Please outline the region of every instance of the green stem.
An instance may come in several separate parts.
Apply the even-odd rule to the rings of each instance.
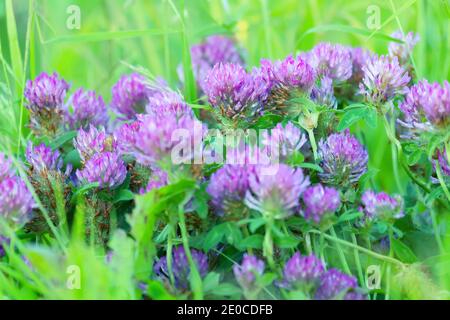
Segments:
[[[173,242],[173,238],[175,234],[175,230],[176,226],[174,222],[172,217],[169,217],[169,230],[167,242],[167,255],[166,253],[167,260],[167,264],[169,276],[170,281],[173,286],[175,285],[175,280],[172,267],[172,254]]]
[[[203,286],[201,277],[195,262],[192,257],[189,245],[188,236],[185,219],[184,210],[184,206],[187,201],[190,197],[186,197],[187,200],[182,202],[179,206],[178,211],[179,224],[182,238],[182,241],[185,252],[190,268],[190,281],[194,296],[194,299],[199,300],[203,300]]]
[[[438,160],[436,160],[435,163],[436,173],[440,184],[449,202],[450,202],[450,193],[443,178],[441,168]]]
[[[317,150],[317,146],[313,130],[311,129],[307,130],[307,131],[310,143],[312,148],[314,159],[315,160],[317,161],[318,157]]]
[[[435,239],[441,254],[444,254],[445,252],[441,237],[440,238],[439,226],[437,222],[437,220],[436,213],[432,207],[433,206],[430,206],[430,210],[432,222],[434,233]]]
[[[401,154],[402,150],[400,142],[396,139],[395,134],[395,127],[390,124],[387,118],[384,114],[383,118],[385,130],[389,140],[391,141],[392,145],[391,144],[392,163],[394,176],[398,191],[399,190],[402,194],[403,192],[403,188],[399,174],[398,165],[398,156]]]
[[[273,241],[271,231],[273,223],[273,221],[269,219],[266,223],[265,228],[265,232],[263,248],[263,254],[266,258],[271,269],[275,271],[275,265],[273,257]]]
[[[389,300],[390,296],[391,278],[391,266],[389,263],[386,268],[386,287],[385,300]],[[392,258],[394,253],[393,250],[393,231],[392,227],[389,227],[389,257],[391,257]]]
[[[324,238],[335,242],[338,242],[343,245],[353,248],[357,249],[357,250],[375,258],[382,261],[386,261],[387,262],[398,266],[404,269],[405,265],[405,264],[398,260],[394,258],[388,256],[382,255],[372,251],[360,246],[333,236],[329,235],[318,230],[311,230],[310,233],[320,234],[324,234],[323,235]]]
[[[249,231],[246,225],[243,225],[242,227],[242,231],[245,237],[248,238],[250,235]],[[251,247],[247,249],[249,255],[253,255],[253,250]]]
[[[339,257],[343,266],[345,272],[349,274],[351,274],[351,271],[348,264],[339,242],[335,242]],[[339,239],[335,231],[334,227],[333,225],[330,229],[331,236],[337,239]]]
[[[310,254],[311,256],[312,252],[311,237],[309,233],[306,233],[305,235],[305,239],[306,249],[309,256]]]
[[[353,248],[354,254],[355,264],[356,264],[359,280],[361,285],[364,285],[364,277],[361,265],[360,257],[357,249],[355,248]],[[356,246],[358,245],[356,237],[354,233],[351,233],[352,243]]]

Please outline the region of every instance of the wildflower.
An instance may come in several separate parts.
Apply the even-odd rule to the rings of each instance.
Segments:
[[[235,41],[231,38],[219,35],[214,35],[208,37],[201,43],[191,47],[191,59],[195,78],[199,86],[203,89],[204,83],[203,81],[206,77],[209,71],[218,63],[231,63],[244,66],[244,62],[241,54],[241,50],[237,47]],[[183,71],[181,67],[178,72],[180,79],[184,80]]]
[[[140,192],[142,194],[149,192],[154,189],[162,187],[168,184],[168,176],[166,172],[160,169],[156,168],[155,167],[152,171],[152,172],[147,185],[145,189],[141,189]]]
[[[307,61],[313,68],[319,77],[321,76],[325,76],[333,80],[333,82],[342,82],[350,78],[352,74],[352,61],[350,49],[341,45],[328,43],[321,43],[317,45],[306,55]]]
[[[406,64],[410,59],[410,57],[414,48],[420,39],[419,35],[412,33],[414,32],[409,32],[406,34],[404,34],[399,30],[391,34],[391,38],[392,37],[403,41],[405,43],[390,42],[388,50],[389,50],[389,55],[397,57],[401,64]]]
[[[126,154],[131,154],[135,151],[136,141],[136,137],[141,127],[142,123],[139,119],[141,119],[139,116],[137,120],[130,123],[126,123],[120,126],[114,133],[114,139],[117,144],[117,148],[121,153]]]
[[[0,215],[5,218],[7,223],[13,228],[20,227],[28,221],[31,217],[32,210],[35,205],[35,203],[31,193],[24,182],[18,176],[12,176],[4,179],[0,181]]]
[[[111,105],[112,109],[125,119],[134,119],[136,115],[145,111],[145,107],[148,101],[148,97],[150,93],[145,77],[137,73],[134,73],[122,76],[112,89],[112,100]]]
[[[4,179],[13,177],[15,174],[14,170],[12,166],[12,161],[6,157],[3,153],[0,152],[0,181],[4,180]]]
[[[352,60],[352,77],[349,79],[352,84],[359,84],[363,78],[364,77],[364,73],[363,68],[364,66],[371,57],[373,53],[366,49],[360,47],[356,47],[354,48],[350,48]]]
[[[74,140],[74,146],[77,150],[81,157],[82,161],[88,161],[92,157],[97,154],[105,152],[111,152],[116,150],[117,144],[113,136],[107,134],[103,126],[98,129],[93,126],[89,126],[88,131],[81,128],[78,130],[76,138]]]
[[[326,184],[339,185],[345,186],[349,184],[356,183],[359,179],[367,170],[368,154],[364,147],[347,129],[342,133],[338,133],[332,134],[325,140],[322,139],[319,143],[319,157],[321,160],[320,165],[323,170],[323,172],[319,174],[321,180]]]
[[[82,169],[76,171],[76,176],[80,184],[98,183],[100,189],[109,188],[114,188],[123,183],[126,177],[127,173],[126,167],[119,154],[114,152],[104,152],[95,154],[87,161]]]
[[[323,300],[340,299],[345,298],[347,294],[351,292],[357,288],[357,280],[352,276],[343,273],[336,269],[330,269],[321,276],[319,288],[317,290],[315,295],[315,299],[319,300]],[[350,298],[353,296],[347,296]]]
[[[30,141],[26,151],[26,158],[28,162],[31,166],[34,172],[41,173],[52,170],[59,171],[63,165],[63,161],[61,156],[58,150],[52,151],[52,149],[44,144],[34,147]]]
[[[392,197],[385,193],[384,192],[376,193],[368,189],[362,196],[361,200],[362,206],[359,210],[364,213],[364,219],[366,223],[374,220],[375,219],[383,219],[387,220],[396,219],[400,218],[404,216],[403,209],[403,199],[399,196]]]
[[[179,289],[185,290],[189,288],[189,282],[191,270],[184,248],[181,246],[175,247],[172,252],[172,270],[175,282],[174,285]],[[191,248],[191,255],[194,262],[199,272],[201,277],[205,277],[208,271],[208,259],[206,255],[200,251]],[[169,270],[168,265],[167,256],[163,256],[155,265],[154,270],[157,276],[163,279],[169,279]]]
[[[333,83],[332,79],[325,76],[320,79],[320,84],[316,84],[313,88],[311,94],[311,98],[316,104],[328,107],[333,109],[337,109],[337,101],[334,95],[334,90]]]
[[[398,95],[404,94],[408,92],[407,86],[410,80],[408,73],[399,63],[397,57],[381,56],[374,55],[366,61],[366,63],[363,67],[364,76],[359,86],[360,88],[360,93],[365,97],[367,101],[377,106],[381,105]]]
[[[262,82],[258,81],[250,74],[246,73],[245,69],[240,65],[229,63],[224,64],[220,63],[212,68],[206,77],[204,83],[204,90],[208,98],[209,102],[213,107],[222,122],[230,123],[234,126],[243,125],[256,119],[262,112],[262,97],[267,91],[266,85]]]
[[[333,188],[329,187],[324,187],[320,184],[316,184],[318,185],[308,187],[305,191],[302,196],[305,207],[303,214],[306,219],[312,221],[317,224],[321,222],[329,215],[334,214],[340,205],[340,198],[339,191]]]
[[[91,125],[96,126],[106,126],[108,119],[107,109],[103,99],[100,95],[97,96],[95,91],[87,91],[81,88],[80,88],[69,98],[68,107],[66,111],[66,117],[71,129],[86,128]]]
[[[442,152],[438,149],[437,152],[438,162],[440,167],[443,174],[447,176],[450,176],[450,164],[447,151],[445,148]]]
[[[309,184],[309,177],[305,177],[301,169],[294,169],[284,164],[280,164],[269,166],[257,166],[254,173],[249,176],[249,190],[246,195],[246,202],[247,206],[264,214],[277,218],[283,218],[292,214],[298,207],[300,197]]]
[[[325,271],[325,267],[320,259],[313,255],[303,256],[297,251],[286,263],[283,270],[284,284],[289,287],[297,286],[308,287],[312,287],[316,285],[322,275]]]
[[[248,291],[253,289],[257,286],[256,283],[257,278],[261,276],[264,272],[265,266],[265,262],[252,255],[244,254],[244,256],[241,265],[234,264],[233,271],[236,279],[239,284],[243,289]]]
[[[279,153],[282,159],[285,159],[297,152],[299,152],[302,147],[306,143],[307,139],[300,129],[294,125],[289,121],[284,127],[280,123],[268,133],[264,132],[262,136],[262,144],[266,147],[275,147]]]
[[[157,114],[168,113],[172,114],[177,117],[185,115],[194,116],[192,109],[184,102],[182,97],[179,93],[169,90],[164,90],[157,92],[149,97],[149,101],[146,107],[147,114]]]
[[[69,84],[56,73],[54,73],[50,76],[46,73],[42,73],[34,80],[28,80],[26,86],[24,94],[26,99],[26,108],[30,110],[31,118],[31,127],[36,133],[44,135],[50,135],[52,136],[57,133],[62,123],[64,113],[63,108],[64,101],[66,94],[70,87]]]

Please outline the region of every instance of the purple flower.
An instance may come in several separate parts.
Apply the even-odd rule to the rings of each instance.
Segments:
[[[50,171],[60,171],[63,165],[63,160],[58,150],[52,151],[52,149],[44,144],[39,145],[34,147],[31,142],[29,142],[26,151],[26,158],[28,162],[31,166],[33,171],[41,174]]]
[[[148,101],[148,97],[150,93],[149,87],[146,83],[146,78],[140,74],[136,73],[133,73],[129,75],[123,75],[116,84],[112,87],[112,97],[111,108],[125,119],[134,119],[136,115],[145,111],[145,107]]]
[[[183,289],[185,290],[189,288],[189,279],[191,271],[189,263],[184,249],[181,245],[177,247],[172,250],[172,270],[175,282],[175,286],[179,289]],[[192,258],[199,272],[201,277],[205,277],[208,271],[208,259],[206,255],[200,251],[194,249],[190,249]],[[154,266],[154,271],[158,277],[167,280],[169,279],[169,271],[167,259],[167,256],[163,256]]]
[[[398,30],[391,34],[391,37],[398,39],[403,41],[405,43],[390,42],[388,50],[389,50],[389,55],[396,56],[401,64],[404,64],[408,62],[415,46],[419,42],[420,38],[419,35],[415,34],[412,32],[408,32],[407,34],[403,34],[402,31]]]
[[[241,125],[253,120],[261,113],[263,96],[267,94],[267,84],[261,81],[257,81],[255,77],[247,73],[243,67],[239,65],[230,63],[223,64],[219,63],[212,68],[205,79],[203,88],[208,98],[209,102],[213,107],[221,118],[222,122],[230,123],[235,126],[242,120]]]
[[[178,93],[170,90],[162,90],[156,93],[149,97],[149,101],[146,107],[147,114],[154,114],[159,115],[165,113],[173,114],[174,116],[179,117],[184,115],[188,115],[193,117],[193,112],[191,108],[183,101],[183,97]]]
[[[61,124],[63,117],[63,106],[66,93],[70,87],[68,83],[63,79],[59,77],[57,73],[53,73],[50,77],[47,73],[42,73],[34,80],[27,80],[26,87],[24,93],[26,100],[26,107],[30,110],[31,116],[31,125],[32,129],[41,134],[48,134],[52,135],[56,133],[61,126]]]
[[[375,105],[381,105],[398,95],[404,94],[408,92],[407,86],[410,80],[408,73],[399,63],[397,57],[381,56],[374,55],[374,56],[367,60],[363,68],[364,76],[362,81],[359,86],[360,88],[360,93],[371,103]]]
[[[404,216],[403,209],[403,199],[399,196],[392,197],[385,193],[384,192],[376,193],[368,189],[362,196],[361,201],[363,206],[359,209],[364,213],[364,219],[366,223],[374,220],[375,219],[384,219],[388,220],[400,218]]]
[[[311,220],[316,223],[320,223],[324,218],[325,216],[334,214],[341,204],[340,199],[339,191],[333,188],[329,187],[324,187],[320,184],[309,187],[306,189],[302,196],[305,207],[303,214],[306,219]]]
[[[211,175],[209,184],[206,190],[211,197],[211,201],[218,214],[222,215],[226,213],[231,214],[235,211],[242,212],[242,205],[243,205],[246,193],[249,187],[249,175],[252,171],[252,166],[248,166],[235,164],[226,164]]]
[[[256,284],[257,277],[260,277],[264,273],[265,265],[264,261],[257,258],[257,257],[246,254],[244,254],[243,259],[241,265],[234,264],[233,271],[236,279],[240,286],[245,290],[250,290],[254,288]]]
[[[80,184],[98,183],[100,189],[109,188],[113,188],[118,186],[124,182],[127,174],[126,166],[118,153],[110,152],[102,152],[94,155],[87,161],[82,169],[76,171],[76,176]]]
[[[338,133],[332,134],[325,140],[322,139],[319,143],[319,156],[321,160],[320,166],[324,170],[319,175],[322,181],[327,184],[338,185],[346,185],[357,182],[362,175],[367,171],[368,154],[364,147],[347,129],[342,133]]]
[[[437,153],[439,165],[444,175],[449,176],[450,176],[450,163],[448,157],[448,152],[447,154],[445,147],[444,150],[441,152],[438,148]]]
[[[307,140],[301,129],[297,127],[290,122],[288,122],[284,127],[280,123],[274,128],[269,133],[265,131],[262,135],[262,144],[267,148],[274,149],[278,152],[282,159],[285,159],[290,156],[299,151],[306,142]]]
[[[145,115],[139,118],[141,124],[134,136],[135,142],[132,153],[140,164],[147,165],[154,165],[170,156],[172,163],[176,164],[188,162],[192,159],[194,154],[193,147],[195,147],[195,141],[201,141],[204,133],[204,129],[203,124],[193,117],[189,115],[183,115],[178,118],[169,113],[165,113],[158,115]],[[178,153],[175,148],[179,148]]]
[[[82,127],[78,130],[76,138],[74,140],[74,146],[77,150],[81,157],[82,161],[86,161],[95,155],[100,153],[107,152],[111,152],[116,150],[117,144],[113,136],[107,134],[102,126],[98,129],[93,126],[89,126],[89,129],[85,131]]]
[[[246,195],[246,202],[247,206],[266,215],[270,215],[275,218],[283,218],[292,214],[298,208],[300,196],[309,184],[309,177],[305,177],[301,169],[295,169],[283,164],[267,166],[257,166],[254,173],[249,176],[249,190]]]
[[[142,123],[139,119],[130,123],[126,123],[120,126],[114,133],[114,138],[117,143],[117,149],[122,153],[130,155],[135,152],[136,140],[137,133],[140,130]]]
[[[15,174],[15,172],[13,168],[11,159],[8,159],[4,154],[0,152],[0,181],[4,180],[5,179],[13,177]]]
[[[364,73],[363,68],[367,61],[372,57],[373,53],[370,51],[366,49],[360,47],[356,47],[354,48],[350,48],[351,52],[352,60],[352,70],[353,68],[351,80],[349,81],[355,84],[359,84],[363,78],[364,77]]]
[[[296,286],[313,285],[317,282],[325,271],[325,267],[320,259],[313,255],[303,256],[297,251],[286,263],[283,270],[284,282],[288,287]]]
[[[219,35],[214,35],[208,37],[201,43],[191,47],[191,57],[194,75],[197,81],[198,85],[202,88],[204,84],[203,81],[206,77],[209,71],[218,63],[231,63],[244,66],[244,62],[242,58],[241,53],[234,40],[231,38]],[[182,68],[180,68],[178,73],[181,80],[184,81],[184,77]]]
[[[333,82],[331,78],[325,76],[320,79],[320,83],[315,85],[312,90],[311,94],[311,98],[316,104],[329,107],[330,108],[337,109],[337,101],[334,95],[334,91]]]
[[[151,190],[165,186],[168,184],[168,176],[166,172],[160,169],[156,168],[155,167],[152,171],[152,172],[147,185],[145,189],[140,189],[140,194],[144,194],[151,191]]]
[[[348,48],[341,45],[328,43],[321,43],[317,45],[306,55],[307,61],[314,69],[318,76],[325,76],[331,79],[335,82],[342,82],[350,78],[352,74],[352,63],[351,52]]]
[[[86,128],[90,125],[97,126],[105,126],[108,121],[107,109],[103,99],[100,95],[97,96],[95,91],[87,91],[81,88],[79,88],[70,98],[68,102],[68,106],[70,110],[66,110],[66,114],[67,120],[71,129]]]
[[[19,177],[13,176],[15,177],[9,177],[0,181],[0,213],[9,225],[15,228],[15,227],[19,227],[28,222],[31,217],[31,212],[35,205],[33,197],[26,185]]]
[[[357,280],[352,276],[343,273],[336,269],[330,269],[322,275],[320,281],[320,285],[316,292],[314,299],[321,300],[343,299],[347,293],[357,288]]]

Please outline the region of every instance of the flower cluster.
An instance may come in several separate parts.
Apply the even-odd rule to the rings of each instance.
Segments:
[[[325,187],[320,184],[317,184],[306,189],[302,196],[305,206],[303,212],[303,216],[307,219],[312,221],[317,224],[323,221],[326,216],[334,214],[340,205],[340,198],[339,191],[331,187]]]
[[[97,96],[95,91],[87,91],[81,88],[80,88],[69,98],[68,105],[66,112],[66,118],[71,129],[84,128],[90,125],[97,126],[106,126],[108,121],[107,108],[103,99],[100,95]]]
[[[398,30],[391,34],[391,37],[403,41],[403,43],[393,42],[390,43],[388,48],[389,52],[389,55],[397,57],[401,64],[406,64],[410,59],[410,57],[414,48],[419,41],[420,37],[412,32],[408,32],[407,34],[403,34],[402,32]]]
[[[261,260],[254,256],[244,254],[244,256],[241,265],[237,265],[237,264],[233,266],[233,271],[236,279],[240,286],[245,290],[250,290],[257,286],[256,282],[258,278],[262,276],[265,268],[265,264],[263,260]]]
[[[371,221],[375,219],[387,220],[392,219],[396,219],[400,218],[404,216],[403,207],[403,201],[399,196],[392,197],[385,193],[384,192],[376,193],[370,190],[368,190],[363,194],[361,199],[362,205],[360,209],[364,214],[364,219],[366,223]]]
[[[290,122],[283,126],[282,124],[278,124],[269,132],[263,132],[262,139],[262,143],[264,147],[277,152],[282,160],[286,159],[290,156],[297,152],[300,152],[300,150],[305,144],[307,140],[305,136],[299,128]]]

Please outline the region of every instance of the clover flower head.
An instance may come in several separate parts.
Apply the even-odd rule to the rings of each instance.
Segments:
[[[145,107],[147,103],[150,92],[146,78],[142,75],[137,73],[133,73],[129,75],[123,75],[113,87],[112,90],[112,100],[111,105],[112,109],[125,119],[134,119],[136,115],[145,111]]]
[[[320,300],[329,300],[339,298],[345,299],[346,295],[356,289],[357,289],[357,280],[352,276],[345,274],[340,271],[336,269],[330,269],[321,276],[319,288],[317,290],[315,295],[315,299]],[[348,298],[352,298],[349,295]]]
[[[12,228],[16,228],[20,227],[30,220],[32,211],[35,206],[35,202],[31,193],[23,180],[16,176],[8,177],[0,181],[0,214]]]
[[[63,165],[63,160],[58,150],[52,151],[52,149],[44,144],[41,144],[37,146],[33,146],[31,142],[29,142],[27,147],[26,154],[26,158],[28,162],[31,166],[33,170],[40,173],[48,171],[60,171]]]
[[[284,164],[278,164],[267,166],[257,166],[249,178],[249,190],[246,195],[246,202],[247,206],[264,214],[269,215],[275,218],[283,218],[292,214],[298,209],[300,197],[309,184],[309,177],[305,176],[300,168],[296,169],[290,167]]]
[[[321,180],[326,184],[339,185],[347,185],[357,182],[362,175],[367,171],[368,153],[364,147],[347,129],[342,133],[336,133],[332,134],[325,140],[322,139],[319,143],[319,156],[321,160],[320,164],[323,172],[319,174]]]
[[[82,128],[78,129],[77,135],[74,140],[74,146],[77,150],[80,156],[83,161],[87,161],[96,154],[115,151],[117,147],[117,143],[114,138],[114,137],[106,133],[104,127],[97,128],[91,125],[86,131]]]
[[[141,115],[139,115],[137,120],[130,123],[125,123],[120,126],[114,133],[114,139],[117,144],[117,148],[120,153],[131,155],[136,149],[136,137],[141,127],[142,123],[143,122],[139,119],[143,119]]]
[[[377,106],[383,104],[392,99],[397,95],[402,95],[408,92],[407,86],[410,80],[410,78],[407,71],[400,65],[397,57],[381,56],[374,55],[369,59],[368,59],[363,67],[364,76],[359,86],[360,88],[360,93],[365,97],[367,101]]]
[[[264,261],[259,259],[253,255],[244,254],[244,256],[241,265],[235,264],[233,267],[233,271],[236,279],[240,286],[245,290],[250,290],[255,287],[256,283],[257,277],[262,275],[264,273],[265,265]]]
[[[292,155],[296,152],[299,152],[302,147],[303,147],[307,140],[305,134],[297,127],[290,122],[289,122],[284,126],[280,123],[275,127],[270,132],[264,131],[262,135],[262,143],[265,148],[275,149],[275,152],[278,152],[282,159],[284,159]]]
[[[334,95],[334,88],[332,79],[326,76],[325,76],[320,79],[320,83],[316,84],[313,88],[311,94],[311,98],[316,104],[329,107],[329,108],[336,109],[337,107],[337,101]]]
[[[191,108],[184,102],[182,96],[178,93],[174,91],[168,90],[162,90],[149,97],[149,101],[146,107],[147,114],[155,114],[168,113],[172,114],[177,117],[184,115],[189,115],[193,117],[193,112]]]
[[[15,170],[14,172],[13,165],[11,159],[7,158],[6,155],[0,152],[0,181],[4,180],[4,179],[13,177],[15,174]]]
[[[416,45],[420,39],[419,35],[412,32],[408,32],[407,34],[403,34],[401,30],[398,30],[391,34],[391,38],[395,38],[403,41],[403,43],[390,42],[388,49],[389,51],[389,55],[398,57],[400,63],[404,64],[409,60],[413,50]]]
[[[352,64],[353,69],[352,73],[351,82],[355,84],[359,84],[363,78],[364,74],[363,68],[366,63],[371,57],[373,54],[372,52],[364,48],[358,47],[354,47],[356,48],[351,48]]]
[[[111,189],[116,187],[123,183],[127,174],[126,166],[118,153],[112,152],[104,152],[95,154],[85,163],[83,168],[76,171],[76,176],[80,185],[92,183],[98,183],[100,189]]]
[[[79,88],[69,99],[66,114],[67,120],[71,129],[86,128],[90,125],[97,126],[104,126],[107,124],[108,120],[107,108],[101,95],[97,96],[95,91],[89,91]]]
[[[189,283],[190,275],[191,271],[189,263],[183,246],[178,246],[173,249],[172,254],[172,271],[174,276],[175,284],[176,288],[183,290],[187,290],[189,287]],[[193,260],[199,272],[201,277],[205,277],[208,271],[208,259],[206,255],[202,252],[191,248],[190,252]],[[157,276],[162,279],[167,280],[169,279],[169,271],[168,267],[167,256],[163,256],[154,266],[154,271]]]
[[[403,201],[400,196],[396,196],[392,197],[385,193],[384,192],[376,193],[368,189],[362,196],[361,200],[362,204],[360,209],[364,214],[364,220],[367,222],[371,221],[375,219],[396,219],[400,218],[404,216],[403,207]]]
[[[319,223],[323,220],[325,216],[329,215],[334,214],[340,205],[340,198],[339,191],[331,187],[324,187],[320,184],[317,184],[306,189],[302,196],[305,207],[303,214],[306,219],[314,222],[315,223]]]
[[[318,76],[325,76],[331,79],[335,82],[342,82],[350,78],[352,74],[352,66],[351,51],[346,47],[341,45],[328,43],[321,43],[317,45],[306,55],[307,61],[314,69]]]
[[[290,287],[298,285],[313,285],[318,281],[325,271],[325,267],[320,259],[313,255],[303,256],[297,251],[286,263],[283,270],[283,276],[284,284]]]

